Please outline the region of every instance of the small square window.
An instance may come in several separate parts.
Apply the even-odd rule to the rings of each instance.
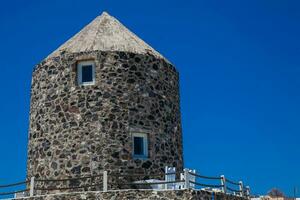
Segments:
[[[78,74],[78,84],[81,85],[94,85],[95,81],[95,66],[94,62],[90,61],[85,61],[83,62],[79,62],[78,65],[78,70],[77,68]]]
[[[148,157],[148,143],[147,134],[139,133],[134,133],[133,135],[132,133],[133,143],[133,154],[134,158],[142,158],[144,159]]]
[[[144,155],[144,138],[142,137],[134,137],[134,155],[140,155],[140,156]]]
[[[82,68],[82,82],[85,83],[93,82],[93,66],[91,65],[83,65]]]

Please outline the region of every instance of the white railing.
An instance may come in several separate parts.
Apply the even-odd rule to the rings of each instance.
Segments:
[[[170,167],[165,167],[165,173],[152,175],[144,174],[110,174],[106,171],[99,175],[84,177],[61,179],[37,179],[33,177],[29,180],[22,182],[0,186],[0,196],[14,195],[15,198],[27,196],[32,197],[41,194],[46,193],[46,194],[52,191],[56,192],[65,191],[72,191],[82,189],[93,191],[91,188],[98,187],[97,191],[101,191],[106,192],[110,191],[109,186],[109,178],[114,178],[121,181],[116,185],[123,187],[120,189],[142,189],[144,188],[156,190],[178,190],[183,189],[204,190],[209,192],[229,194],[249,198],[250,196],[250,187],[244,187],[243,181],[236,182],[226,178],[224,175],[217,177],[205,176],[196,173],[196,170],[185,169],[182,173],[177,173],[176,168]],[[59,187],[60,183],[70,181],[86,180],[87,179],[91,179],[90,184],[65,187]],[[17,190],[6,192],[1,192],[3,189],[19,187],[24,185],[26,189]],[[45,182],[46,183],[54,183],[55,187],[45,187]],[[149,179],[149,177],[157,177],[161,178],[164,177],[164,180],[153,179]],[[128,181],[128,179],[132,179],[133,177],[138,181]],[[102,182],[95,181],[96,178],[100,178]],[[146,180],[142,177],[148,177]],[[115,190],[117,186],[113,186]],[[44,185],[43,187],[38,186],[40,185]]]

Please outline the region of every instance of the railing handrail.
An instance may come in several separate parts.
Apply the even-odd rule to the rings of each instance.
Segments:
[[[207,176],[200,175],[195,173],[190,172],[188,173],[196,177],[205,179],[216,180],[221,180],[221,177],[217,177]]]
[[[227,182],[233,185],[239,186],[240,184],[241,183],[235,182],[233,181],[227,178],[226,177],[226,182]]]
[[[101,177],[104,175],[102,174],[100,175],[89,176],[81,177],[76,177],[72,178],[70,177],[71,178],[59,179],[37,179],[34,181],[41,182],[60,182],[74,180],[80,180],[85,179],[96,178]]]
[[[40,191],[47,191],[62,190],[67,190],[78,189],[91,187],[102,186],[102,183],[98,183],[100,184],[85,185],[81,186],[69,187],[63,187],[59,188],[55,187],[51,188],[35,188],[35,190]]]
[[[107,171],[103,171],[103,174],[93,175],[95,176],[74,177],[59,179],[36,179],[33,177],[29,180],[24,181],[11,184],[4,185],[0,185],[0,189],[3,188],[8,188],[22,185],[26,184],[27,189],[9,192],[0,192],[0,196],[5,195],[10,195],[18,193],[22,193],[26,192],[31,197],[35,195],[35,191],[49,191],[72,190],[77,189],[97,187],[102,185],[104,192],[108,191],[108,175],[114,177],[123,178],[130,177],[150,177],[165,177],[165,180],[160,181],[146,182],[146,180],[140,180],[140,181],[124,183],[124,181],[115,185],[127,185],[144,186],[165,185],[162,187],[166,189],[170,187],[182,189],[186,189],[197,188],[194,186],[198,186],[210,188],[222,188],[222,192],[227,193],[228,190],[230,193],[237,194],[241,196],[250,196],[250,187],[244,187],[241,181],[238,183],[229,179],[225,178],[225,176],[216,177],[197,174],[195,170],[194,171],[185,169],[183,173],[179,172],[176,172],[176,169],[170,170],[168,171],[166,168],[166,173],[148,174],[138,174],[130,173],[126,174],[108,173]],[[78,185],[73,187],[69,186],[70,187],[35,187],[36,182],[58,182],[78,180],[82,180],[85,179],[91,179],[91,185]],[[196,178],[206,179],[211,180],[220,180],[222,184],[208,184],[202,183],[197,181]],[[227,184],[231,184],[235,186],[239,186],[239,190],[227,186]],[[95,178],[102,177],[101,182],[100,184],[97,179]],[[97,181],[97,183],[93,185],[93,181]],[[180,177],[180,180],[176,179],[176,177]]]
[[[182,180],[178,180],[176,181],[169,181],[155,182],[151,182],[147,183],[149,182],[141,183],[143,182],[137,183],[122,183],[117,185],[159,185],[170,184],[181,183],[185,182]]]
[[[19,182],[5,185],[0,185],[0,188],[7,188],[17,186],[26,184],[30,182],[31,181],[21,181],[23,182]]]
[[[30,190],[28,189],[23,189],[25,190],[21,190],[9,192],[2,192],[1,191],[0,196],[12,195],[18,193],[27,192]]]
[[[229,187],[226,187],[226,189],[232,192],[235,192],[240,193],[244,191],[240,190],[236,190]]]
[[[152,174],[137,174],[139,173],[135,174],[134,173],[130,174],[132,173],[126,174],[111,173],[108,175],[116,177],[157,177],[169,175],[180,175],[180,173],[168,173]]]
[[[223,187],[223,185],[219,185],[205,184],[200,183],[191,181],[189,181],[190,183],[200,186],[214,188],[219,188]]]
[[[229,179],[225,178],[225,176],[223,175],[219,177],[205,176],[198,174],[194,171],[194,172],[190,170],[186,170],[187,175],[186,177],[190,179],[192,177],[188,177],[188,176],[189,175],[194,176],[194,180],[190,180],[185,184],[189,184],[188,188],[189,186],[190,188],[190,184],[195,184],[193,185],[198,186],[212,188],[221,188],[223,193],[230,193],[237,194],[244,197],[245,193],[249,193],[248,189],[245,189],[242,181],[238,182],[233,181]],[[221,182],[221,184],[220,185],[208,184],[201,183],[196,181],[196,178],[199,178],[213,180],[220,180]],[[233,189],[232,187],[228,187],[229,183],[230,184],[236,187],[237,186],[240,188],[238,189]]]

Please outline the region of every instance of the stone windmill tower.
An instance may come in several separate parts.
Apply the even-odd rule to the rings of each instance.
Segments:
[[[104,170],[117,173],[161,173],[165,166],[174,166],[179,170],[183,168],[181,121],[179,94],[178,73],[173,65],[157,52],[125,27],[117,20],[106,13],[103,13],[73,37],[51,54],[34,69],[32,80],[31,97],[27,176],[48,179],[54,179],[99,174]]]

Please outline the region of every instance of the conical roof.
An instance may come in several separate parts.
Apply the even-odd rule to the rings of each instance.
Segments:
[[[140,54],[144,54],[148,53],[152,54],[157,57],[162,58],[164,57],[161,55],[150,46],[142,40],[129,30],[116,19],[104,11],[101,15],[96,18],[89,24],[83,28],[83,29],[48,56],[48,58],[53,57],[59,56],[61,52],[76,53],[80,52],[93,51],[119,51],[130,52]]]

